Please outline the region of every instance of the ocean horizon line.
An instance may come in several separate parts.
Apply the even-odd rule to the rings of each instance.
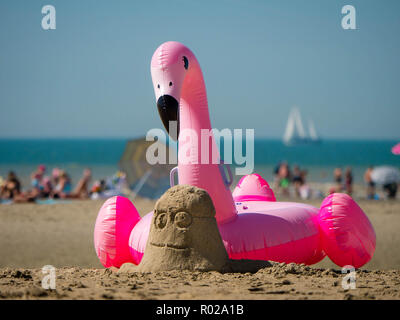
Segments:
[[[78,140],[94,141],[123,140],[127,140],[127,141],[136,139],[145,138],[145,135],[139,135],[141,136],[123,137],[93,137],[89,136],[75,137],[0,137],[0,141],[24,141],[22,140],[31,141],[54,141],[58,140],[67,141],[80,141]],[[354,142],[369,141],[380,142],[378,141],[387,142],[396,142],[400,141],[400,138],[384,138],[368,137],[364,138],[356,137],[327,137],[321,139],[321,142],[328,141],[337,141]],[[255,137],[255,141],[281,141],[283,144],[283,139],[280,137]]]

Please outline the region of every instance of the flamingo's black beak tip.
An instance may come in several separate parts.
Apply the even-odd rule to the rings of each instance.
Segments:
[[[179,135],[179,104],[177,100],[173,96],[169,95],[164,95],[159,97],[157,101],[157,105],[158,111],[164,126],[168,133],[172,139],[177,140]],[[175,121],[174,125],[170,125],[170,121]],[[174,132],[170,132],[170,129],[175,129]]]

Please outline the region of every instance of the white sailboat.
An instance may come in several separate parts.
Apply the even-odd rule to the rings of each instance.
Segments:
[[[286,128],[283,139],[283,142],[287,145],[309,144],[312,143],[319,143],[320,141],[313,122],[310,118],[309,122],[308,131],[308,135],[306,134],[301,117],[299,109],[295,106],[290,112]]]
[[[320,139],[317,133],[315,128],[314,123],[311,118],[310,120],[309,118],[309,136],[311,140],[312,141],[316,142],[320,142]]]

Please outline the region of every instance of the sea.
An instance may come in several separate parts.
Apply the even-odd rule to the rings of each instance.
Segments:
[[[400,168],[400,156],[392,155],[391,148],[399,141],[393,140],[324,140],[317,144],[286,146],[281,140],[265,139],[256,139],[254,146],[254,172],[259,173],[268,181],[272,181],[274,168],[280,161],[287,161],[292,168],[295,164],[308,171],[307,181],[324,183],[333,181],[333,170],[337,167],[345,168],[351,166],[355,183],[362,183],[364,171],[370,166],[390,165]],[[0,139],[0,176],[5,178],[10,170],[15,171],[22,182],[24,189],[30,188],[30,175],[40,163],[46,165],[48,174],[55,167],[65,169],[72,178],[72,182],[76,183],[86,167],[92,170],[93,180],[105,178],[111,176],[119,169],[118,164],[129,139]],[[236,182],[241,176],[235,176]]]

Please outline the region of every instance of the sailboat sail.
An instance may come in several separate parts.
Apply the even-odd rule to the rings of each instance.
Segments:
[[[309,123],[309,135],[311,139],[315,141],[319,139],[313,122],[310,118]]]
[[[298,108],[294,108],[294,113],[296,126],[299,138],[303,139],[304,137],[305,139],[306,135],[301,118],[301,116]]]
[[[284,138],[285,143],[291,140],[296,133],[295,132],[295,120],[293,112],[293,110],[292,110],[289,115],[289,116],[285,132],[284,136],[283,140]]]
[[[309,122],[308,133],[308,137],[303,125],[299,109],[295,106],[290,112],[285,132],[283,139],[284,143],[288,145],[307,142],[315,142],[320,141],[316,131],[314,124],[311,119]]]

